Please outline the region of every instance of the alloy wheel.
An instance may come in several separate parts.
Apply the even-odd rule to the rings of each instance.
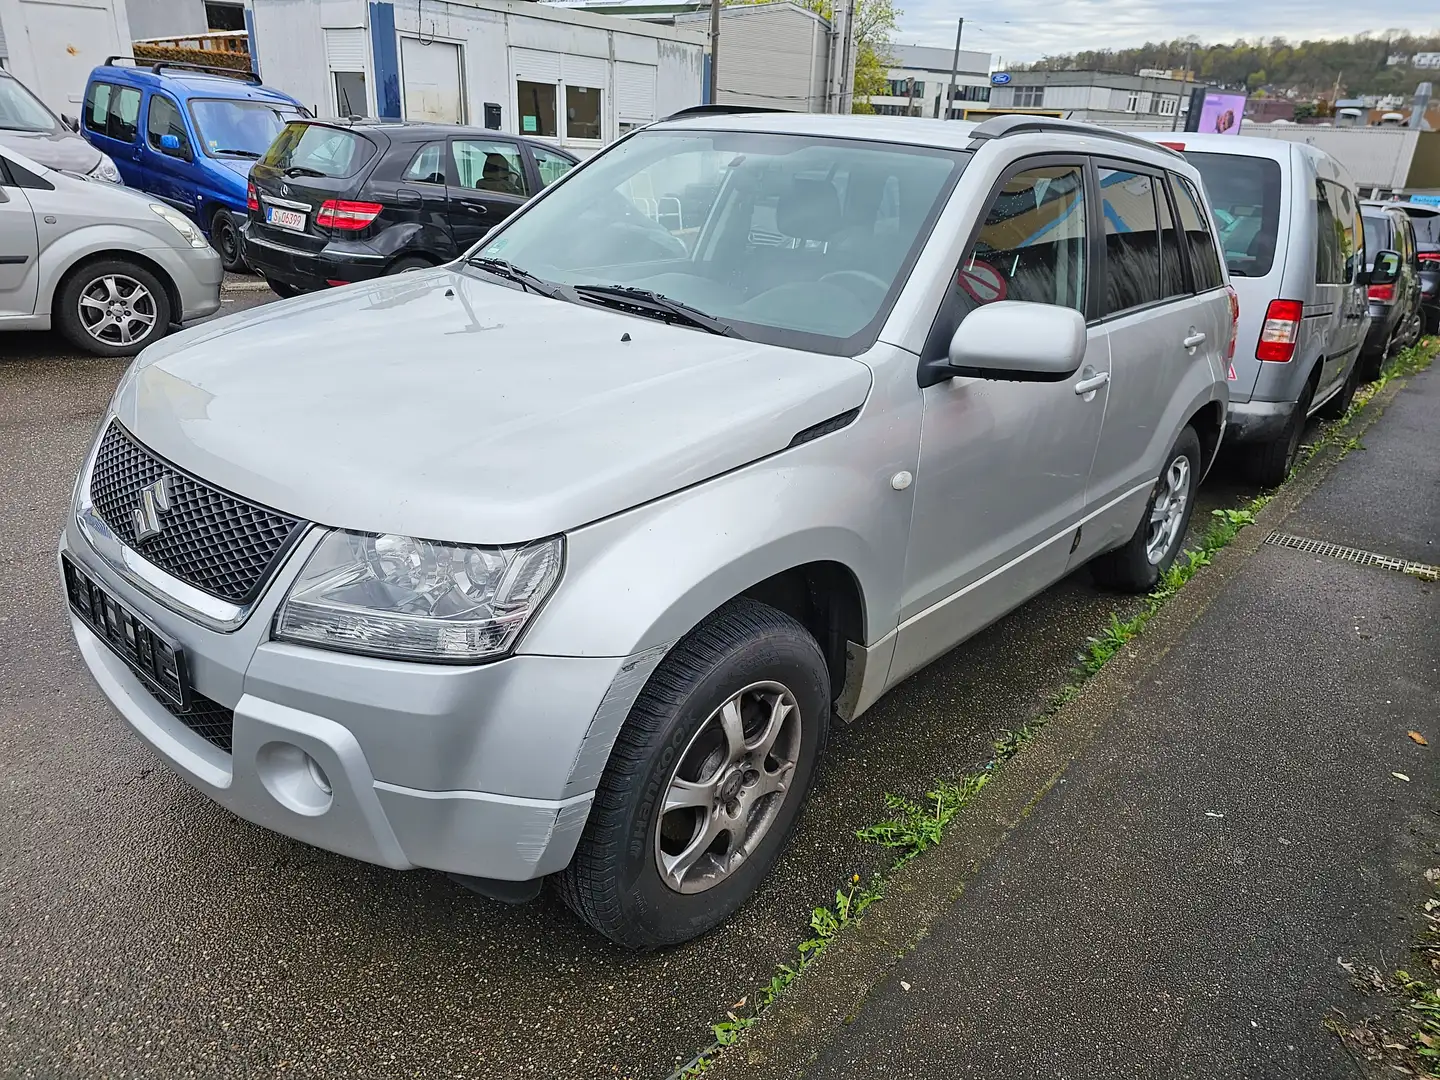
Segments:
[[[772,828],[788,795],[801,748],[801,720],[795,695],[780,682],[756,682],[733,694],[706,719],[682,753],[666,788],[655,831],[655,860],[661,878],[669,888],[682,893],[702,893],[726,879],[745,862]]]
[[[1161,564],[1179,540],[1190,491],[1191,463],[1189,457],[1181,454],[1172,461],[1159,481],[1159,488],[1151,510],[1146,546],[1146,558],[1153,565]]]
[[[81,324],[89,335],[98,341],[111,346],[127,346],[142,341],[153,332],[158,317],[155,298],[146,286],[134,278],[120,274],[107,274],[92,281],[81,291],[78,303],[78,312]]]

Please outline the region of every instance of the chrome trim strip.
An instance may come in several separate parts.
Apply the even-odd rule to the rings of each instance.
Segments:
[[[263,193],[258,196],[262,204],[269,204],[284,209],[303,211],[309,213],[314,209],[311,204],[274,197]]]

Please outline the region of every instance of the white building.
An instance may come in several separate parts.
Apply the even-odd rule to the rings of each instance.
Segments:
[[[870,100],[875,113],[883,115],[911,115],[933,118],[941,117],[941,103],[951,76],[955,54],[952,48],[892,44],[889,51],[893,65],[887,72],[887,94],[872,96]],[[951,118],[961,119],[966,102],[983,105],[991,97],[990,77],[991,53],[963,50],[959,53],[959,66],[951,108]]]
[[[85,4],[71,0],[0,0],[0,64],[22,81],[54,111],[78,117],[89,72],[112,55],[129,53],[131,37],[125,0],[86,0]]]
[[[994,87],[990,99],[991,108],[1031,110],[1104,125],[1166,130],[1184,123],[1177,119],[1188,109],[1189,95],[1195,84],[1176,79],[1091,71],[1030,71],[1014,73],[1008,85]]]
[[[701,102],[705,44],[703,36],[680,29],[507,0],[428,0],[423,5],[359,0],[250,0],[251,50],[265,82],[292,94],[320,115],[355,115],[468,124],[550,139],[584,156],[635,127]]]
[[[1414,55],[1411,59],[1412,66],[1419,68],[1440,68],[1440,52],[1422,52]]]
[[[721,10],[719,77],[716,101],[721,104],[747,105],[787,111],[822,113],[827,111],[827,84],[831,46],[831,26],[826,20],[796,3],[780,2],[726,6]],[[709,10],[674,15],[674,26],[709,35]]]

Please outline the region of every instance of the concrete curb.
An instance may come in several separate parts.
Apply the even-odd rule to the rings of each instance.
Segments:
[[[270,291],[270,285],[262,280],[257,282],[246,281],[240,282],[226,282],[222,284],[222,293],[262,291]]]
[[[705,1074],[707,1080],[785,1080],[800,1077],[837,1030],[857,1016],[870,992],[891,976],[895,963],[925,938],[932,923],[954,905],[969,882],[1103,728],[1113,714],[1236,576],[1247,560],[1320,483],[1344,454],[1333,444],[1325,447],[1278,491],[1247,527],[1151,619],[1144,633],[1127,644],[1056,713],[1030,745],[1000,768],[979,796],[963,810],[944,842],[908,864],[890,879],[883,902],[873,906],[856,926],[840,935],[738,1043],[722,1052]],[[1396,379],[1373,396],[1345,428],[1348,435],[1359,436],[1373,424],[1404,385]]]

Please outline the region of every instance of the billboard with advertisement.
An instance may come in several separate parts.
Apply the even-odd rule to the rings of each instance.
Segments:
[[[1192,94],[1185,130],[1199,133],[1239,135],[1247,96],[1244,92],[1234,92],[1202,88],[1198,88]]]

